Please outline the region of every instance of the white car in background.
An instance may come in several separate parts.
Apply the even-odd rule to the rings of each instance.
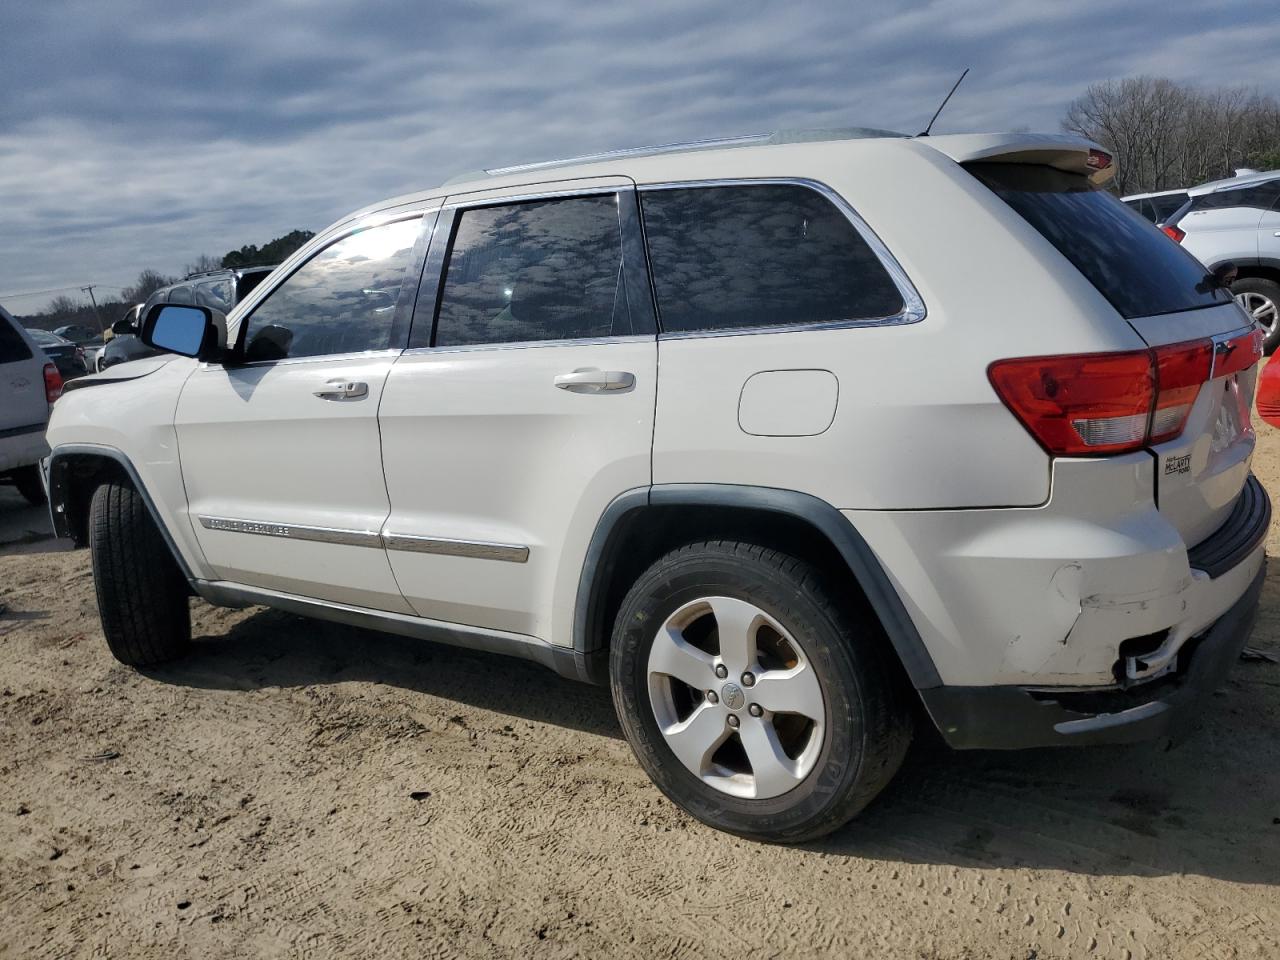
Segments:
[[[156,304],[146,313],[141,339],[165,352],[74,381],[52,414],[48,482],[56,532],[90,546],[105,640],[117,659],[138,666],[181,656],[191,643],[190,596],[223,605],[255,604],[534,660],[570,677],[610,684],[621,725],[639,761],[666,795],[709,825],[755,838],[795,842],[831,832],[868,804],[899,768],[918,718],[957,748],[1013,748],[1175,737],[1191,723],[1248,638],[1262,586],[1270,501],[1249,469],[1255,438],[1248,419],[1262,337],[1236,302],[1187,254],[1105,192],[1112,157],[1072,136],[1020,134],[916,137],[829,131],[752,137],[493,170],[358,211],[313,238],[225,316],[209,305]]]
[[[1163,231],[1195,256],[1212,273],[1229,263],[1235,265],[1236,277],[1229,286],[1242,306],[1265,331],[1265,352],[1271,354],[1280,344],[1280,175],[1279,171],[1243,173],[1229,179],[1207,183],[1188,190],[1188,202],[1162,226]]]
[[[1188,198],[1188,194],[1185,188],[1129,195],[1121,198],[1122,202],[1154,224],[1159,225],[1181,208]]]
[[[32,505],[44,502],[44,493],[38,463],[50,452],[44,436],[51,406],[61,393],[63,382],[56,366],[44,353],[29,333],[0,306],[0,480],[12,482]]]

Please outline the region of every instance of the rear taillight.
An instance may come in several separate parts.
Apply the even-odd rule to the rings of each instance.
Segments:
[[[75,352],[76,359],[84,363],[85,357],[85,353],[83,347],[77,346]]]
[[[1078,456],[1125,452],[1139,449],[1144,445],[1155,384],[1149,350],[1119,353],[1057,356],[996,361],[988,370],[990,381],[1001,399],[1048,452],[1055,455]]]
[[[1174,438],[1182,432],[1202,385],[1210,379],[1214,352],[1213,340],[1202,340],[1158,347],[1153,350],[1157,389],[1149,436],[1149,443],[1158,443]]]
[[[52,363],[45,363],[43,371],[47,402],[52,405],[61,395],[63,391],[63,380],[56,366]]]
[[[1180,230],[1178,227],[1171,225],[1164,225],[1159,229],[1176,242],[1180,244],[1186,236],[1185,231]]]
[[[1261,337],[1255,330],[1228,341],[1196,340],[1144,350],[1102,354],[1068,355],[1001,360],[989,366],[989,380],[1006,406],[1050,454],[1058,456],[1088,456],[1129,452],[1172,439],[1182,433],[1203,383],[1247,369],[1261,358]]]
[[[1090,168],[1096,170],[1103,170],[1107,169],[1111,166],[1113,159],[1111,155],[1103,151],[1091,148],[1088,153],[1086,160],[1086,165]]]

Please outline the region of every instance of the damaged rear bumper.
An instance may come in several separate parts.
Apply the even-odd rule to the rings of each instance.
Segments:
[[[944,686],[919,691],[927,709],[946,741],[956,749],[1014,749],[1045,746],[1135,742],[1163,738],[1177,741],[1193,726],[1200,712],[1200,702],[1220,684],[1236,660],[1251,631],[1265,577],[1264,562],[1241,597],[1201,634],[1180,646],[1175,669],[1156,680],[1126,689],[1090,690],[1051,689],[1010,686]]]

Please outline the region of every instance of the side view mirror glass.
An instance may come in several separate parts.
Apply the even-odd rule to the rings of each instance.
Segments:
[[[226,340],[226,318],[219,312],[206,307],[165,304],[156,304],[146,315],[140,337],[144,343],[163,351],[205,360],[220,360],[225,350]]]

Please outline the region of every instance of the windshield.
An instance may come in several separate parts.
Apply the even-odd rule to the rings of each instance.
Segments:
[[[1073,264],[1126,319],[1183,311],[1230,302],[1230,293],[1208,281],[1205,267],[1147,220],[1081,176],[1038,165],[1002,163],[974,163],[965,167],[1019,214]]]

